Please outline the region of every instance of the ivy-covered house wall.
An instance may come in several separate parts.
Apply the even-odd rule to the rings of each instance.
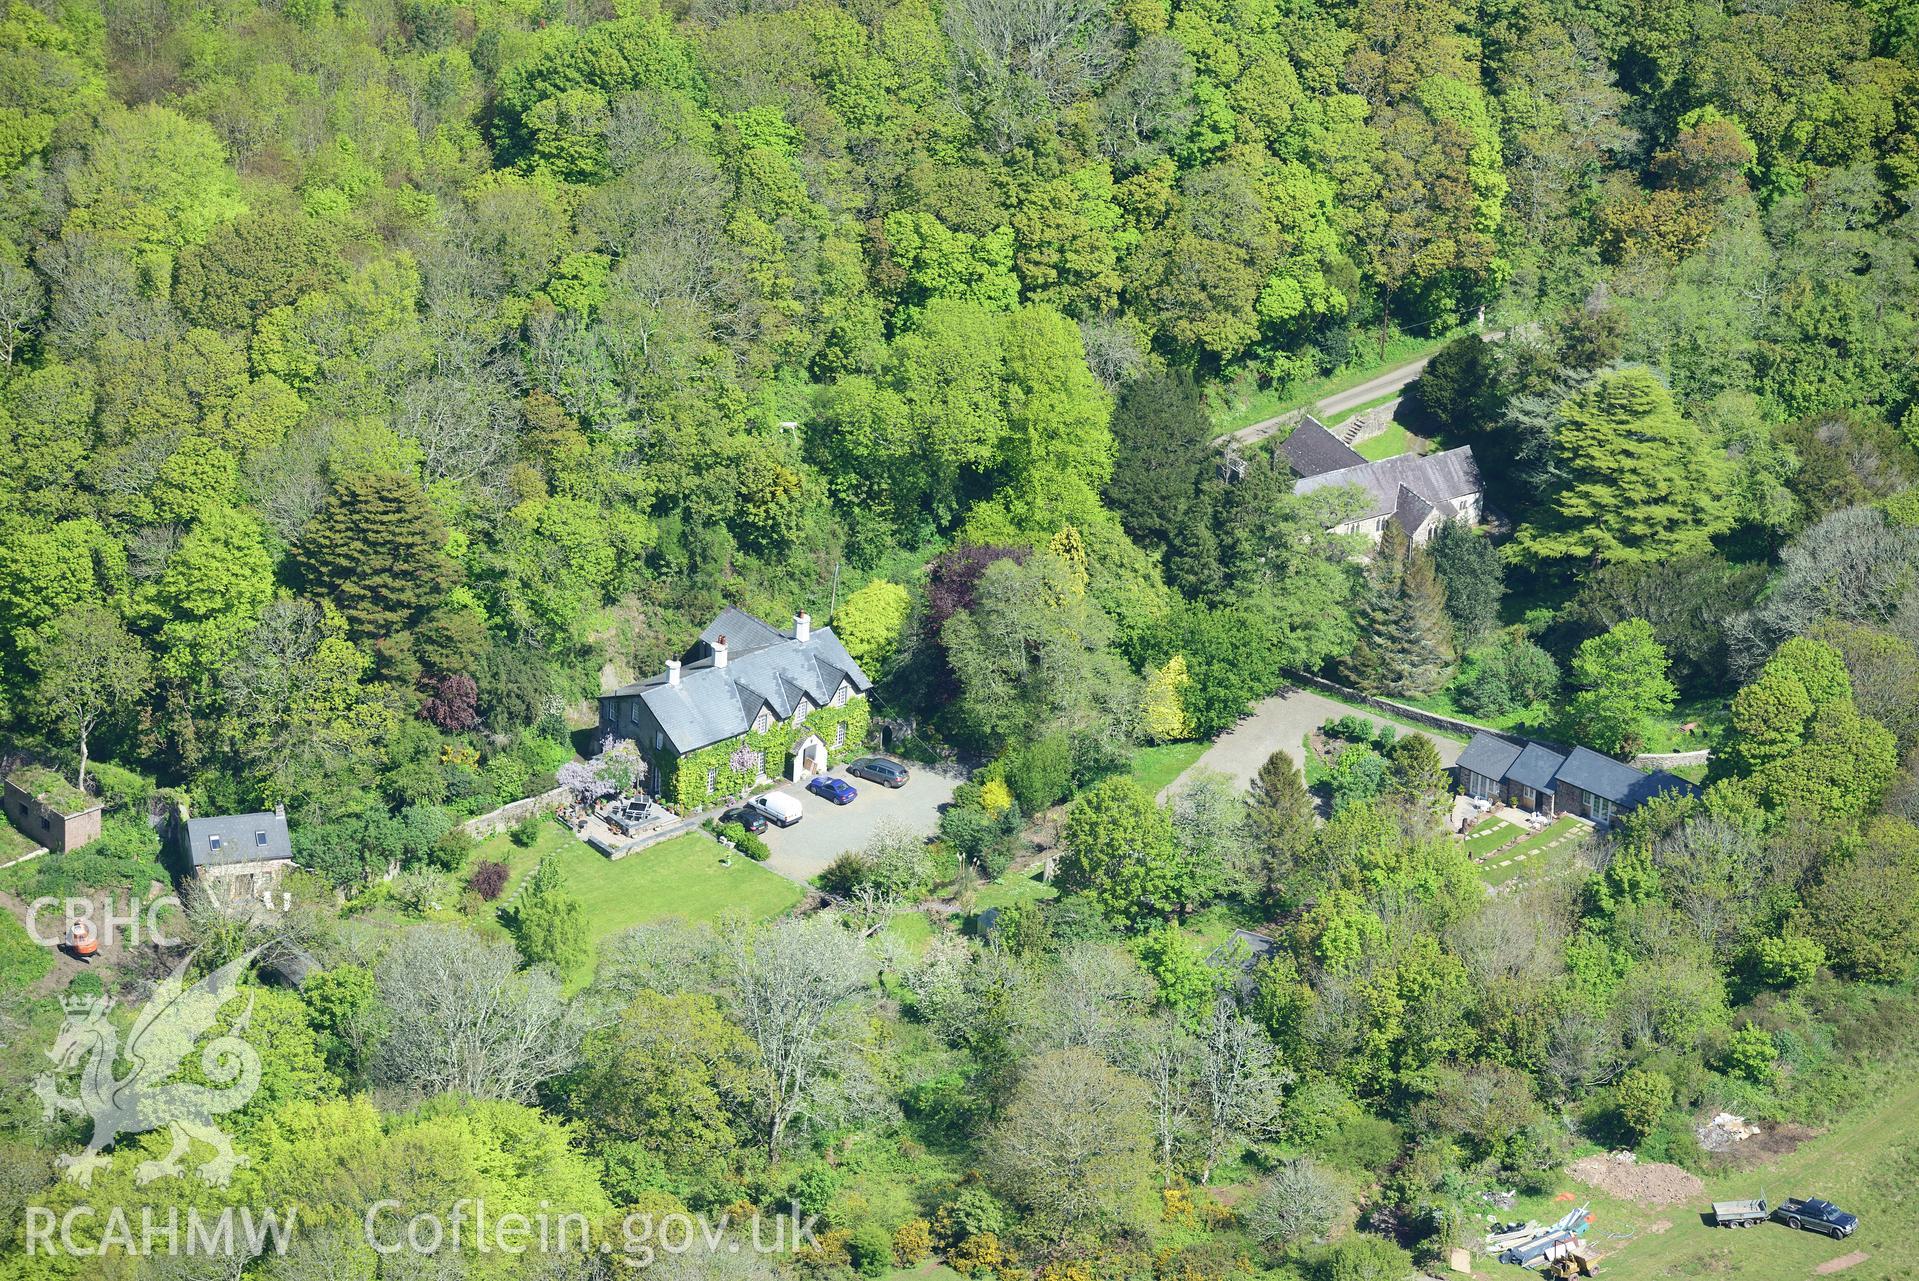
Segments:
[[[870,714],[867,697],[853,695],[844,707],[820,706],[798,723],[777,720],[767,728],[705,747],[684,756],[662,762],[662,798],[678,811],[686,814],[748,791],[755,785],[762,770],[769,778],[781,777],[794,746],[809,734],[817,735],[827,749],[829,762],[836,764],[862,750],[868,730]],[[846,727],[843,739],[836,732],[842,724]]]

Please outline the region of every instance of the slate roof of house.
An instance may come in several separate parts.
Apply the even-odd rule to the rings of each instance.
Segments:
[[[1521,753],[1522,747],[1496,735],[1481,732],[1474,735],[1455,762],[1458,767],[1494,780],[1503,779]]]
[[[1330,486],[1356,485],[1366,492],[1370,501],[1367,509],[1356,517],[1362,519],[1391,515],[1400,509],[1402,488],[1410,491],[1433,507],[1482,492],[1483,486],[1470,446],[1464,446],[1430,455],[1405,454],[1301,477],[1294,485],[1294,492],[1299,495]]]
[[[699,638],[709,651],[720,635],[727,638],[729,655],[736,656],[782,642],[790,638],[758,618],[736,607],[728,606],[701,633]]]
[[[293,857],[286,820],[283,814],[271,812],[252,813],[189,818],[186,824],[187,855],[194,868],[226,866],[259,861],[289,860]]]
[[[1539,790],[1552,789],[1556,777],[1567,758],[1561,754],[1537,743],[1528,743],[1507,771],[1507,778],[1519,784]]]
[[[1367,460],[1333,435],[1313,417],[1308,414],[1279,447],[1280,452],[1294,471],[1301,477],[1305,477],[1365,464]]]
[[[1427,518],[1438,506],[1402,483],[1399,488],[1395,507],[1394,518],[1409,533],[1418,530]]]
[[[803,697],[816,707],[828,704],[844,679],[856,695],[869,691],[872,682],[828,627],[813,628],[804,643],[750,615],[729,607],[701,635],[708,646],[722,634],[727,637],[728,663],[715,668],[711,656],[684,665],[678,685],[670,684],[665,674],[615,690],[608,698],[639,696],[679,755],[746,733],[763,705],[778,719],[789,719]]]
[[[1562,782],[1626,807],[1636,806],[1664,792],[1676,790],[1691,792],[1698,790],[1692,783],[1663,771],[1643,771],[1582,747],[1574,747],[1566,755],[1534,742],[1518,744],[1483,731],[1475,735],[1458,757],[1457,766],[1496,780],[1507,780],[1539,790],[1550,790]]]
[[[1697,788],[1688,781],[1662,771],[1644,772],[1583,747],[1574,747],[1558,773],[1559,780],[1622,805],[1635,806],[1667,791],[1695,792]]]

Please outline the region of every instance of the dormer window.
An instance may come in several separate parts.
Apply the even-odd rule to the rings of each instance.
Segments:
[[[268,833],[264,830],[258,830],[256,833],[256,847],[263,848],[268,845]]]
[[[753,723],[753,731],[758,732],[763,732],[770,728],[772,718],[770,712],[763,706],[759,711]]]
[[[850,686],[844,679],[836,689],[830,704],[835,708],[842,708],[846,706],[850,696]]]
[[[796,706],[793,716],[793,723],[798,724],[813,710],[813,706],[808,699],[802,697]]]

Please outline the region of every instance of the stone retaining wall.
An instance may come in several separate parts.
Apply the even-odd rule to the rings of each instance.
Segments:
[[[1303,687],[1312,688],[1345,701],[1363,705],[1384,715],[1452,735],[1469,738],[1474,734],[1484,732],[1517,743],[1528,741],[1521,736],[1365,694],[1323,678],[1299,672],[1285,672],[1286,679]],[[1533,740],[1556,746],[1544,740]]]
[[[477,840],[510,828],[528,816],[557,810],[571,794],[571,788],[557,787],[545,793],[515,801],[488,813],[466,821],[461,827]]]
[[[1683,752],[1656,754],[1641,754],[1634,757],[1631,764],[1642,769],[1670,769],[1676,766],[1689,766],[1709,763],[1711,754],[1709,749],[1697,749]]]

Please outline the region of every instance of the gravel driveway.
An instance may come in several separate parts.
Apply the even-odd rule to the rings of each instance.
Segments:
[[[1256,705],[1252,713],[1212,744],[1193,765],[1163,791],[1162,796],[1171,793],[1200,770],[1227,774],[1236,789],[1245,790],[1272,751],[1283,748],[1303,770],[1302,738],[1328,719],[1356,713],[1379,725],[1384,718],[1303,689],[1291,688]],[[1449,767],[1456,761],[1465,744],[1457,740],[1429,733],[1442,764]]]
[[[795,826],[783,829],[770,824],[762,836],[771,851],[767,866],[795,881],[807,882],[842,852],[863,847],[883,827],[894,824],[918,835],[930,835],[937,825],[940,811],[950,801],[962,777],[910,763],[910,777],[904,786],[896,790],[848,775],[842,768],[829,772],[856,787],[859,795],[849,804],[841,807],[790,782],[773,789],[798,798],[804,815]]]

